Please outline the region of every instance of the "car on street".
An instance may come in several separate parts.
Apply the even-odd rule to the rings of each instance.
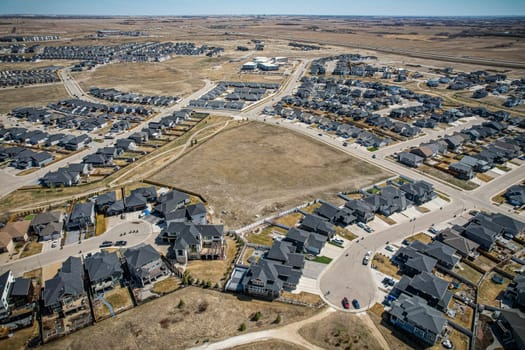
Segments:
[[[344,308],[345,309],[349,309],[350,306],[349,301],[347,297],[344,297],[342,300],[342,305]]]
[[[352,301],[352,305],[355,309],[359,309],[361,308],[359,303],[357,299],[353,299]]]
[[[387,277],[385,277],[382,281],[383,284],[389,286],[394,286],[395,284],[395,280],[391,278]]]
[[[113,245],[113,242],[111,241],[106,241],[102,242],[99,246],[100,248],[104,248],[109,247]]]
[[[369,261],[369,256],[367,255],[365,255],[362,261],[363,266],[364,265],[368,265]]]
[[[386,245],[385,250],[392,252],[396,251],[395,250],[394,247],[393,247],[390,245]]]
[[[345,147],[349,146],[348,145],[348,143],[347,142],[343,142],[342,146],[343,145]]]
[[[438,230],[434,227],[433,226],[429,228],[428,231],[433,234],[438,234],[439,232],[439,230]]]
[[[318,136],[323,136],[323,134],[321,133],[319,133]]]
[[[115,242],[115,246],[123,246],[127,245],[127,241],[125,240],[120,240]]]

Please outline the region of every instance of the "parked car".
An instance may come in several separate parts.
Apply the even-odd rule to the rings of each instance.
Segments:
[[[393,252],[395,251],[394,247],[390,246],[392,245],[387,245],[385,248],[385,250],[392,252]]]
[[[342,304],[344,308],[345,309],[349,309],[350,305],[347,297],[344,297],[342,300]]]
[[[352,302],[352,304],[355,309],[359,309],[361,308],[359,303],[357,299],[353,299]]]
[[[444,339],[442,342],[442,346],[447,349],[452,349],[453,347],[453,346],[452,342],[448,339]]]
[[[348,143],[347,142],[343,142],[342,146],[343,145],[345,147],[349,146],[348,145]]]
[[[365,255],[362,261],[363,266],[364,265],[368,265],[369,261],[369,256],[367,255]]]
[[[434,227],[430,227],[428,230],[430,233],[435,234],[439,233],[439,231]]]
[[[113,242],[111,241],[105,241],[101,243],[99,247],[102,248],[109,247],[113,245]]]
[[[123,246],[127,245],[127,241],[125,240],[120,240],[115,242],[115,246]]]

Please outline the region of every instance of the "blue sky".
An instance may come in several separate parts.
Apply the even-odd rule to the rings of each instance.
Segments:
[[[223,0],[84,0],[0,0],[0,14],[49,14],[62,15],[66,14],[87,15],[229,15],[252,14],[302,14],[325,15],[383,15],[406,16],[525,16],[525,0],[358,0]]]

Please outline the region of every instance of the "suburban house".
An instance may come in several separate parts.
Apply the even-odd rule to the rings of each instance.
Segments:
[[[511,284],[506,288],[505,293],[506,298],[512,301],[513,307],[520,308],[523,312],[525,309],[525,272],[520,272],[522,273],[516,275],[513,280]]]
[[[117,285],[119,284],[122,279],[123,272],[121,267],[121,263],[116,253],[112,252],[101,251],[86,258],[85,261],[85,265],[87,273],[93,293],[97,293],[113,289]]]
[[[455,249],[436,240],[430,243],[425,244],[420,241],[416,240],[411,243],[409,247],[419,252],[436,259],[437,264],[448,270],[452,270],[460,260],[460,257],[456,255],[456,251]]]
[[[165,220],[168,224],[172,222],[190,222],[199,225],[203,225],[207,223],[206,217],[207,213],[206,207],[201,203],[197,203],[180,208],[165,215]]]
[[[428,305],[442,310],[446,310],[453,295],[452,293],[448,291],[449,282],[443,279],[437,277],[430,272],[423,272],[413,277],[403,276],[398,283],[395,284],[394,289],[396,294],[404,293],[413,296],[418,296],[426,300]]]
[[[28,237],[28,232],[31,225],[31,221],[27,220],[19,220],[21,221],[8,222],[4,227],[0,229],[0,232],[6,232],[11,237],[14,242],[23,242],[27,241]]]
[[[388,312],[390,321],[394,326],[403,330],[416,337],[429,345],[434,345],[438,339],[438,337],[443,331],[447,323],[446,319],[442,315],[439,311],[427,305],[425,300],[417,296],[401,295],[398,300],[393,301],[391,310]]]
[[[161,233],[161,237],[172,244],[173,255],[176,261],[183,264],[187,263],[188,260],[203,259],[207,260],[212,259],[224,259],[225,241],[223,235],[223,225],[197,225],[192,223],[182,222],[172,222]]]
[[[43,295],[44,305],[49,312],[62,312],[66,314],[75,312],[79,309],[89,307],[87,304],[87,294],[84,288],[84,272],[81,259],[76,257],[70,257],[64,261],[60,270],[52,279],[45,281]]]
[[[400,152],[398,155],[398,161],[403,164],[407,165],[411,167],[417,167],[421,165],[424,161],[424,158],[416,154],[408,152]]]
[[[15,246],[11,236],[6,232],[0,232],[0,253],[13,253],[15,250]]]
[[[244,293],[254,296],[271,299],[274,299],[280,296],[283,290],[289,291],[295,289],[302,275],[302,270],[304,266],[304,255],[296,253],[296,247],[290,242],[275,241],[268,253],[258,261],[251,264],[241,283]]]
[[[138,287],[142,287],[146,284],[148,284],[167,273],[166,269],[162,261],[160,254],[150,245],[141,245],[127,250],[124,254],[129,270],[131,277]]]
[[[505,309],[500,311],[500,316],[496,322],[496,326],[502,334],[503,342],[502,346],[506,349],[525,349],[525,313],[519,310],[511,309]]]
[[[487,251],[491,250],[497,238],[503,236],[510,239],[524,232],[525,228],[525,223],[516,220],[508,216],[501,214],[491,214],[479,213],[474,217],[463,227],[456,227],[454,228],[465,237],[479,244],[481,248]]]
[[[95,206],[93,202],[89,202],[83,203],[77,203],[74,207],[67,224],[67,230],[80,229],[86,229],[90,226],[95,226]]]
[[[474,176],[474,172],[473,168],[469,165],[461,162],[455,162],[457,163],[452,163],[449,165],[449,169],[457,178],[465,180],[469,180],[473,178]]]
[[[374,219],[375,216],[374,211],[368,204],[361,200],[355,200],[351,199],[345,203],[345,207],[351,210],[353,214],[356,218],[360,222],[366,223]]]
[[[322,205],[315,210],[315,214],[321,217],[328,219],[332,223],[336,225],[347,226],[355,222],[356,218],[351,210],[345,207],[341,208],[326,202],[322,201]]]
[[[95,207],[97,212],[100,213],[105,213],[110,206],[116,202],[116,193],[115,191],[111,191],[97,196],[95,200]]]
[[[15,280],[13,273],[9,270],[0,276],[0,319],[8,317],[10,313],[9,306],[9,296],[13,285]]]
[[[508,203],[514,206],[521,206],[525,204],[525,185],[515,185],[508,188],[504,195],[507,200]]]
[[[455,228],[447,228],[439,232],[434,238],[435,240],[439,241],[448,246],[456,250],[457,253],[466,258],[473,259],[480,254],[476,251],[479,245],[473,241],[460,235],[461,234],[453,229]]]
[[[300,228],[304,230],[317,233],[326,236],[329,240],[335,236],[335,230],[332,224],[326,219],[316,215],[309,214],[305,214],[300,224]]]
[[[411,277],[416,275],[422,272],[426,272],[431,273],[437,262],[435,258],[428,256],[424,254],[417,249],[417,243],[415,242],[422,243],[417,241],[413,241],[411,245],[406,247],[402,247],[396,251],[392,259],[395,264],[399,265],[401,271],[406,275]]]
[[[423,204],[437,197],[437,195],[434,190],[433,185],[425,181],[418,181],[411,183],[406,183],[400,186],[400,190],[405,194],[406,199],[412,202],[417,205]]]
[[[189,203],[190,199],[188,195],[179,191],[173,190],[169,192],[161,195],[158,199],[159,204],[154,207],[154,210],[164,217],[170,213],[177,210],[181,208],[185,205]]]
[[[39,236],[39,240],[45,241],[53,239],[57,239],[61,238],[63,229],[63,220],[62,213],[56,211],[51,212],[46,212],[37,214],[33,218],[31,222],[31,226],[32,230],[35,234]]]
[[[25,308],[27,304],[33,302],[34,288],[31,279],[19,277],[20,278],[16,278],[10,293],[9,302],[12,307],[16,308],[23,307]]]
[[[393,186],[387,186],[382,188],[381,189],[379,195],[375,195],[375,197],[379,198],[379,205],[376,211],[381,214],[385,216],[389,216],[395,213],[403,211],[407,208],[407,201],[405,196],[403,192],[397,188]]]
[[[319,255],[327,240],[327,237],[317,233],[303,230],[298,228],[292,227],[287,233],[283,241],[290,242],[295,246],[297,252],[302,252]]]

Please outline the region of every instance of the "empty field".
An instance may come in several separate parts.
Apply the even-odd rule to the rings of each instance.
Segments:
[[[238,327],[244,322],[247,328],[245,332],[272,328],[310,317],[318,311],[308,308],[280,303],[255,300],[241,300],[233,295],[192,287],[187,287],[118,315],[43,346],[44,349],[74,349],[78,350],[89,349],[184,349],[201,344],[206,338],[211,342],[239,334]],[[258,322],[250,321],[251,315],[258,311],[262,314]],[[278,314],[282,321],[279,325],[273,323]],[[178,307],[180,300],[184,302],[184,306]]]
[[[37,86],[28,86],[16,88],[12,88],[0,89],[0,109],[0,113],[6,113],[17,107],[42,107],[52,102],[56,102],[61,99],[67,98],[69,96],[61,83],[50,84]]]
[[[218,219],[223,220],[229,228],[235,228],[254,221],[256,215],[266,216],[306,201],[321,198],[328,200],[336,198],[338,192],[352,190],[388,177],[388,173],[368,163],[358,160],[301,135],[269,125],[256,123],[250,123],[243,126],[223,132],[193,150],[152,177],[154,181],[200,193],[208,200]]]

